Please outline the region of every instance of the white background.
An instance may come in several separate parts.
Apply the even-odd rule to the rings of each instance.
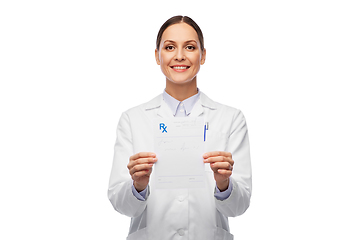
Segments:
[[[129,108],[149,100],[163,91],[166,82],[154,58],[155,40],[159,27],[170,17],[180,14],[192,17],[204,31],[207,59],[199,74],[198,87],[214,100],[241,109],[247,118],[251,147],[253,170],[253,193],[251,206],[244,215],[230,220],[231,231],[237,239],[347,239],[360,239],[358,228],[360,219],[359,169],[360,117],[359,111],[360,49],[360,10],[358,1],[341,0],[264,1],[97,1],[93,0],[31,1],[3,0],[0,4],[0,122],[0,203],[0,239],[125,239],[131,219],[116,213],[107,198],[107,187],[112,161],[116,125],[122,112]]]

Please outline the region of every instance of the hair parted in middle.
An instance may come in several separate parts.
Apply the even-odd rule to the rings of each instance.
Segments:
[[[203,53],[204,49],[204,40],[202,32],[200,28],[196,23],[196,22],[189,17],[179,15],[177,16],[172,17],[165,22],[161,27],[158,33],[156,41],[156,49],[159,51],[161,39],[164,31],[170,26],[176,24],[184,22],[185,23],[191,26],[196,32],[197,33],[200,44],[200,48]]]

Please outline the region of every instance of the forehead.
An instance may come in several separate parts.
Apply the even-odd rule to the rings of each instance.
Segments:
[[[199,41],[197,33],[194,29],[194,28],[189,25],[185,23],[178,23],[168,27],[163,33],[162,38],[162,42],[169,40],[183,42],[191,40]]]

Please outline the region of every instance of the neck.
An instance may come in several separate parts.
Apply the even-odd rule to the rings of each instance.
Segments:
[[[198,90],[197,89],[196,76],[191,82],[182,84],[177,84],[172,82],[167,79],[166,82],[166,87],[165,91],[170,95],[179,101],[182,101],[196,94],[197,94]]]

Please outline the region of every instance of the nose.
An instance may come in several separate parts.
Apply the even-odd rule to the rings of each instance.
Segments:
[[[180,49],[177,49],[175,56],[175,58],[173,59],[180,61],[185,60],[185,55],[183,49],[179,48]]]

